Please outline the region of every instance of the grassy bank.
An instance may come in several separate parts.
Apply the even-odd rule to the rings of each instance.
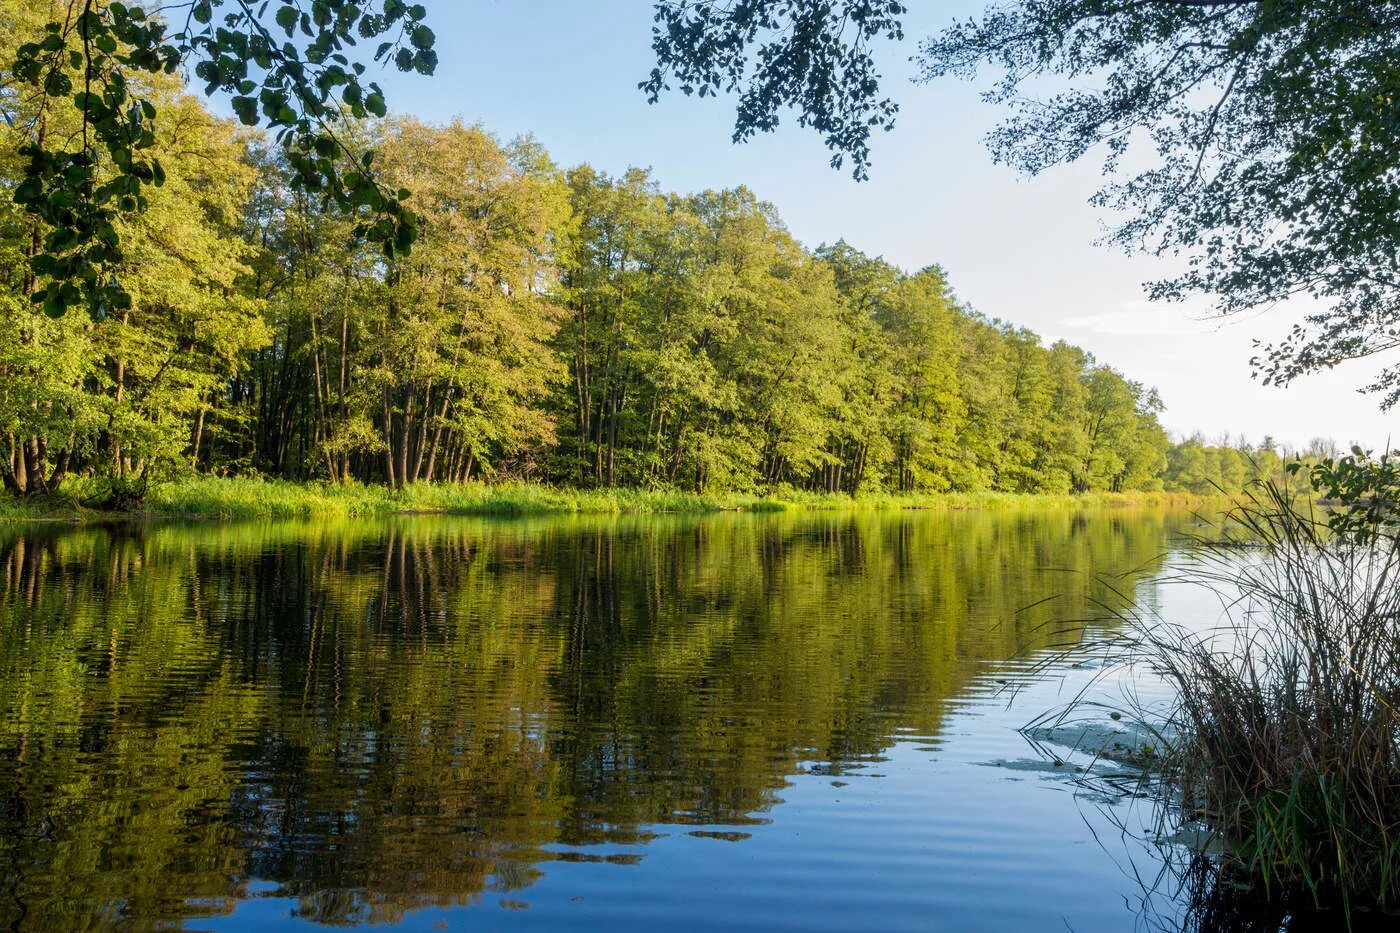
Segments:
[[[999,493],[956,493],[906,496],[883,494],[853,496],[782,490],[763,495],[734,493],[693,493],[671,490],[606,489],[582,490],[523,483],[440,485],[419,484],[396,490],[381,486],[306,484],[276,480],[200,477],[153,486],[139,515],[152,517],[235,518],[348,517],[413,513],[496,515],[754,512],[924,509],[928,510],[989,509],[1027,507],[1195,506],[1206,500],[1188,494],[1155,492],[1070,495],[1034,495]],[[81,481],[76,481],[58,498],[29,501],[0,500],[0,521],[77,520],[111,515],[82,508],[93,492]]]

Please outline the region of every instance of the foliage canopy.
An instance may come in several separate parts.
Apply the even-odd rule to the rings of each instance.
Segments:
[[[792,236],[773,207],[744,187],[684,194],[665,191],[642,169],[611,177],[585,164],[563,171],[533,139],[498,140],[480,127],[381,117],[378,100],[346,101],[338,78],[296,103],[293,125],[258,106],[259,129],[214,116],[188,87],[183,69],[143,71],[121,63],[135,53],[119,43],[106,79],[140,101],[142,142],[131,161],[164,168],[165,184],[142,183],[137,204],[113,203],[101,285],[122,292],[95,315],[43,315],[32,296],[74,288],[41,242],[61,231],[24,200],[5,197],[0,217],[0,479],[15,496],[53,495],[75,474],[100,503],[131,504],[152,480],[196,472],[391,484],[503,477],[577,485],[731,493],[802,490],[832,493],[1019,492],[1236,488],[1255,471],[1249,451],[1192,441],[1173,447],[1160,424],[1157,393],[1076,348],[977,313],[957,300],[940,268],[905,271],[842,242],[807,249]],[[60,150],[92,130],[83,113],[13,72],[0,74],[0,96],[14,121],[0,131],[0,183],[11,196],[30,185],[35,139]],[[336,146],[311,166],[329,178],[415,192],[414,248],[385,250],[364,234],[370,207],[311,184],[295,119],[332,132]],[[28,0],[5,5],[0,60],[22,59],[58,34],[81,58],[85,33],[50,29],[68,2]],[[361,20],[320,22],[311,6],[297,53],[271,62],[288,81],[297,61],[317,59],[322,38]],[[432,64],[412,36],[420,11],[384,4],[416,50],[406,65]],[[237,46],[236,31],[209,6],[208,30]],[[91,177],[118,181],[122,159],[107,154]],[[195,69],[208,86],[229,76],[221,66]],[[188,35],[201,35],[202,7],[189,10]],[[118,20],[133,8],[97,5]]]
[[[372,152],[355,157],[341,127],[345,117],[385,116],[385,97],[377,83],[364,80],[365,65],[345,54],[360,41],[380,40],[373,60],[393,62],[400,70],[431,74],[436,66],[435,35],[424,22],[425,7],[400,0],[290,0],[256,3],[245,0],[198,0],[185,4],[183,20],[176,10],[101,0],[53,0],[45,4],[15,4],[15,31],[40,21],[43,28],[14,50],[5,113],[7,122],[24,130],[22,178],[12,197],[44,225],[42,239],[26,258],[37,282],[31,299],[53,317],[80,303],[94,319],[131,307],[131,297],[116,271],[123,260],[121,220],[146,209],[150,189],[164,184],[168,172],[156,153],[159,110],[151,78],[192,70],[208,94],[226,92],[241,123],[269,128],[284,151],[293,184],[348,209],[364,209],[356,232],[381,245],[387,255],[409,248],[415,236],[415,216],[401,203],[408,193],[383,186],[372,171]]]
[[[922,42],[916,59],[923,81],[988,72],[996,77],[985,96],[1013,112],[989,139],[994,156],[1032,174],[1101,150],[1109,180],[1096,202],[1123,217],[1110,239],[1129,249],[1189,257],[1185,272],[1148,286],[1154,297],[1177,299],[1194,292],[1212,295],[1225,315],[1271,305],[1297,295],[1313,300],[1315,309],[1283,341],[1263,349],[1253,363],[1266,383],[1285,383],[1304,373],[1400,347],[1400,78],[1393,64],[1400,49],[1400,6],[1359,0],[1019,0],[955,24]],[[668,66],[700,89],[739,91],[737,139],[776,126],[776,112],[790,105],[864,172],[869,158],[866,134],[829,131],[854,119],[887,126],[894,105],[881,98],[868,40],[900,36],[902,5],[759,0],[725,7],[695,0],[660,0],[656,46],[662,75]],[[1391,366],[1372,387],[1388,406],[1400,399],[1400,368]],[[861,26],[855,44],[842,40],[850,24]]]
[[[798,124],[818,131],[832,151],[831,165],[838,169],[850,157],[856,178],[865,178],[869,164],[869,139],[872,128],[892,128],[898,105],[879,94],[879,75],[871,49],[872,41],[903,39],[900,17],[908,11],[903,3],[890,0],[840,0],[834,3],[805,0],[740,0],[734,3],[717,3],[712,0],[662,0],[656,4],[652,44],[658,63],[641,87],[653,103],[674,84],[684,93],[708,96],[731,92],[740,95],[733,140],[738,143],[779,125],[779,110],[792,105],[798,112]]]

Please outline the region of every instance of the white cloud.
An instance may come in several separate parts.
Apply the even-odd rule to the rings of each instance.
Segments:
[[[1120,310],[1069,317],[1060,321],[1063,326],[1083,332],[1119,336],[1154,336],[1163,337],[1194,336],[1211,333],[1219,329],[1222,322],[1217,318],[1208,317],[1208,313],[1179,304],[1152,303],[1142,300],[1133,302]]]

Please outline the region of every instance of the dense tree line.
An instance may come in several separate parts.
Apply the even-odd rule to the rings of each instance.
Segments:
[[[177,470],[401,484],[510,476],[579,484],[758,490],[787,485],[827,492],[981,490],[1053,492],[1197,487],[1197,470],[1176,469],[1155,393],[1063,341],[1047,346],[1029,332],[962,307],[936,266],[910,274],[841,242],[809,251],[790,235],[773,209],[745,188],[680,195],[666,192],[643,170],[612,178],[587,166],[563,170],[531,139],[502,143],[477,126],[431,126],[409,118],[350,123],[352,149],[371,151],[378,176],[411,195],[419,236],[412,251],[391,255],[356,233],[357,215],[299,184],[284,152],[253,132],[211,114],[171,75],[154,75],[139,91],[161,108],[151,151],[170,180],[146,192],[146,210],[121,217],[120,279],[131,302],[103,316],[47,315],[30,298],[42,291],[37,220],[8,196],[0,210],[0,471],[11,493],[52,493],[74,472],[112,476],[132,486]],[[5,78],[7,108],[22,117],[9,128],[0,176],[12,195],[23,177],[20,144],[36,123],[50,134],[79,132],[75,116]],[[13,42],[43,19],[13,14]]]

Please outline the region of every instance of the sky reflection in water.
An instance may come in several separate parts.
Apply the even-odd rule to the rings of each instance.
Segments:
[[[1142,891],[1131,873],[1155,871],[1151,848],[1120,837],[1113,820],[1014,732],[1092,673],[1066,668],[1008,701],[999,688],[1067,636],[1055,622],[1096,616],[1094,574],[1113,574],[1124,593],[1151,602],[1164,597],[1152,581],[1187,514],[1126,510],[494,520],[428,517],[376,522],[9,530],[0,544],[0,924],[51,928],[182,923],[197,929],[371,923],[548,927],[568,922],[599,926],[1121,930],[1137,922]]]

